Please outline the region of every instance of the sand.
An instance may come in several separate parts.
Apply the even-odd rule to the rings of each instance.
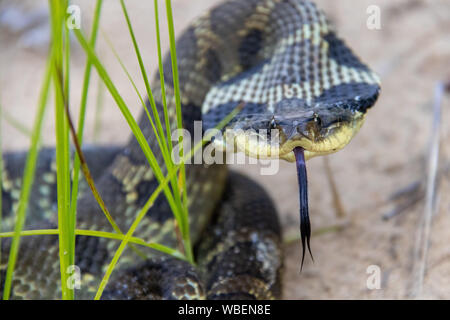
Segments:
[[[386,221],[381,218],[398,203],[388,200],[397,191],[417,181],[425,181],[431,130],[433,92],[437,81],[450,78],[450,3],[445,0],[422,1],[418,0],[393,1],[385,0],[343,0],[335,1],[317,0],[319,7],[323,8],[338,29],[339,33],[361,58],[380,74],[382,81],[382,94],[377,104],[368,114],[366,122],[358,135],[343,151],[327,156],[345,214],[343,218],[337,217],[323,158],[308,160],[310,211],[313,231],[312,246],[315,263],[308,258],[300,274],[301,245],[298,240],[286,245],[283,293],[285,299],[401,299],[415,297],[441,299],[450,299],[450,202],[448,177],[439,172],[440,180],[431,227],[423,288],[419,293],[415,291],[415,267],[419,261],[414,254],[418,229],[421,225],[425,204],[423,198],[401,214]],[[36,44],[28,44],[25,32],[16,32],[2,25],[0,29],[0,102],[7,114],[31,129],[36,110],[39,90],[45,66],[46,50],[45,36]],[[279,210],[285,236],[291,238],[298,235],[298,200],[295,167],[288,163],[281,163],[279,173],[272,176],[260,176],[258,166],[239,166],[235,168],[257,179],[270,194]],[[97,78],[93,77],[90,94],[86,130],[86,141],[106,144],[126,142],[129,130],[108,92],[105,93],[99,134],[94,136],[95,103],[98,89]],[[145,90],[118,2],[106,0],[101,23],[103,32],[111,38],[117,51],[136,81],[141,92]],[[154,36],[152,1],[126,1],[148,70],[155,71],[157,63]],[[98,50],[109,73],[135,115],[139,112],[138,100],[130,84],[104,39],[100,36]],[[176,30],[178,34],[201,12],[219,2],[215,0],[173,0]],[[71,99],[73,115],[78,111],[85,57],[75,40],[72,61]],[[3,150],[19,150],[28,146],[29,138],[7,122],[2,121]],[[449,97],[442,102],[440,163],[447,163],[449,154]],[[366,10],[370,4],[381,7],[381,30],[369,30],[366,26],[367,15]],[[82,8],[82,28],[89,29],[94,0],[73,0]],[[54,145],[53,111],[48,111],[42,139],[45,145]],[[24,1],[19,7],[25,11],[45,8],[46,1]],[[380,272],[380,289],[375,289],[369,284],[374,284],[372,269]],[[164,47],[168,47],[166,27],[162,26]],[[0,9],[10,5],[11,1],[1,1]]]

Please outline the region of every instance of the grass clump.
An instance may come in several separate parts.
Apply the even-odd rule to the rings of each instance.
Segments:
[[[69,30],[66,24],[68,0],[49,0],[52,43],[38,105],[38,109],[31,135],[31,143],[26,163],[18,208],[15,214],[16,220],[14,232],[0,233],[0,238],[12,237],[4,290],[3,299],[9,299],[21,236],[30,236],[54,235],[59,237],[59,253],[62,299],[75,299],[74,290],[68,284],[68,268],[75,262],[75,236],[79,235],[108,238],[121,242],[108,266],[94,299],[100,299],[110,277],[127,245],[145,258],[136,246],[148,247],[194,264],[194,260],[189,229],[189,216],[186,185],[185,162],[192,157],[199,148],[212,138],[208,135],[187,154],[183,148],[183,137],[179,138],[181,163],[176,165],[172,160],[172,144],[162,57],[158,1],[154,0],[154,4],[157,50],[164,119],[160,119],[146,69],[124,0],[119,1],[134,49],[150,104],[151,114],[128,71],[108,40],[109,44],[134,88],[138,96],[157,139],[159,150],[152,150],[124,100],[96,52],[95,48],[99,29],[103,0],[96,1],[92,25],[89,40],[80,29]],[[122,232],[110,214],[95,185],[84,157],[82,147],[89,89],[91,76],[95,69],[103,87],[108,90],[128,124],[159,184],[157,188],[149,197],[126,232]],[[30,194],[34,178],[44,113],[51,86],[54,94],[57,176],[58,229],[23,231]],[[181,236],[181,249],[170,248],[158,243],[147,242],[140,238],[134,236],[134,232],[162,192],[165,196],[174,215],[179,232]],[[115,231],[111,233],[101,231],[76,229],[77,203],[79,196],[79,179],[81,170],[104,214]],[[76,130],[70,115],[70,35],[72,31],[87,57],[84,73],[77,127]],[[166,16],[168,25],[177,122],[176,127],[180,130],[183,126],[182,120],[180,88],[171,0],[165,0]],[[218,125],[219,130],[239,112],[239,107]],[[163,155],[165,169],[159,165],[156,156],[159,152]],[[71,160],[70,141],[74,145],[76,152]]]

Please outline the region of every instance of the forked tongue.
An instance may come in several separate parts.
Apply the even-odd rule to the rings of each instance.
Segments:
[[[300,226],[302,246],[303,250],[302,255],[301,270],[302,270],[304,261],[306,248],[305,246],[306,244],[312,259],[314,260],[311,252],[310,243],[311,229],[309,217],[308,206],[308,188],[306,168],[304,153],[304,149],[300,147],[297,147],[293,150],[295,155],[299,188],[300,212]]]

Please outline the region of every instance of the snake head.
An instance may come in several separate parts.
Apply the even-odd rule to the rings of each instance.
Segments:
[[[232,119],[224,129],[226,144],[219,141],[229,152],[231,147],[234,152],[243,152],[248,156],[256,158],[283,159],[291,162],[296,161],[293,150],[297,147],[301,147],[304,151],[306,160],[315,156],[334,153],[347,145],[361,128],[367,110],[375,101],[379,91],[378,86],[369,86],[365,88],[371,95],[371,99],[363,100],[357,95],[351,99],[329,102],[318,102],[312,105],[297,99],[287,99],[280,102],[274,107],[263,106],[250,103],[241,103],[244,106],[239,114]],[[217,110],[204,116],[204,121],[208,127],[217,116]],[[239,103],[231,104],[237,107]],[[268,112],[271,108],[274,112]]]

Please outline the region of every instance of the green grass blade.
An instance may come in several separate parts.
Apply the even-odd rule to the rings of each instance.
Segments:
[[[171,171],[152,194],[143,207],[142,207],[133,223],[122,241],[106,271],[95,297],[96,300],[100,299],[102,294],[115,267],[127,244],[141,221],[145,216],[149,210],[153,205],[155,201],[161,192],[168,184],[171,178],[175,175],[178,170],[180,166],[177,166]]]
[[[58,235],[60,230],[56,229],[40,229],[38,230],[25,230],[20,232],[20,237],[27,236],[32,236],[51,235]],[[14,236],[14,232],[4,232],[0,233],[0,239],[12,237]]]
[[[172,256],[176,258],[181,260],[186,261],[186,257],[176,250],[172,248],[156,243],[149,243],[144,240],[140,238],[135,237],[131,237],[128,242],[157,250],[161,252]],[[125,235],[121,234],[99,231],[76,229],[75,232],[76,235],[104,238],[118,240],[122,241],[125,237]],[[26,236],[32,236],[55,235],[59,235],[59,229],[41,229],[39,230],[29,230],[21,231],[20,234],[21,237]],[[5,232],[0,234],[0,239],[12,237],[14,236],[14,232]]]
[[[59,249],[61,280],[62,300],[72,300],[74,297],[74,291],[67,284],[68,275],[66,271],[71,264],[71,258],[73,254],[71,244],[72,234],[70,230],[71,219],[70,216],[70,192],[69,133],[66,115],[65,106],[67,103],[68,92],[65,92],[66,81],[63,69],[64,70],[67,54],[64,50],[64,41],[65,29],[64,25],[67,2],[65,1],[52,0],[50,3],[52,25],[53,73],[55,100],[55,124],[56,146],[57,182],[58,230],[60,230],[59,239]]]
[[[147,107],[142,96],[139,91],[135,82],[128,71],[125,65],[118,54],[109,38],[106,34],[107,33],[103,33],[103,35],[108,45],[121,66],[126,75],[133,87],[146,113],[148,118],[156,137],[158,144],[162,150],[163,146],[163,142],[162,142],[160,137],[153,120],[152,119],[150,115]],[[166,156],[164,156],[164,159],[166,159]]]
[[[68,105],[65,109],[67,117],[69,124],[70,132],[71,132],[77,153],[80,160],[81,168],[87,182],[92,192],[94,197],[105,215],[107,219],[115,231],[119,233],[123,233],[122,232],[118,225],[113,218],[107,208],[95,185],[95,183],[91,174],[83,153],[80,145],[77,138],[74,127],[69,114]]]
[[[69,130],[72,136],[78,158],[80,162],[81,168],[87,182],[97,202],[114,230],[120,234],[123,234],[120,228],[111,215],[106,206],[96,187],[88,166],[83,152],[76,133],[74,127],[73,123],[71,119],[67,100],[64,107],[66,113]],[[141,252],[132,246],[131,247],[141,258],[145,259],[147,257]],[[69,227],[71,228],[75,228],[75,220],[72,225],[70,224],[72,221],[69,220]],[[72,231],[70,231],[70,239],[72,236]],[[73,240],[75,240],[75,235],[73,232]]]
[[[23,182],[16,215],[16,221],[14,231],[14,236],[12,240],[9,257],[3,293],[3,299],[8,300],[10,296],[13,274],[17,258],[17,255],[20,243],[20,232],[22,231],[26,217],[26,211],[28,206],[28,202],[35,174],[36,162],[38,154],[39,142],[41,134],[45,108],[46,107],[50,84],[51,78],[53,72],[52,67],[52,57],[50,57],[47,65],[42,88],[41,89],[37,113],[33,127],[31,138],[31,143],[25,166],[23,178]]]
[[[69,101],[64,97],[65,102],[64,106],[67,117],[69,129],[72,135],[76,150],[76,154],[74,167],[73,184],[74,188],[72,190],[70,211],[69,230],[69,236],[71,243],[69,246],[70,250],[74,253],[75,240],[76,212],[77,199],[78,195],[79,171],[81,169],[90,188],[95,198],[110,224],[117,233],[123,234],[118,225],[109,212],[105,204],[96,187],[81,148],[82,133],[84,128],[85,113],[87,101],[88,88],[92,66],[92,62],[88,56],[86,67],[82,95],[82,99],[79,118],[79,131],[77,135],[70,116],[69,107]],[[94,21],[91,34],[90,44],[94,46],[96,41],[98,30],[102,1],[98,0],[96,6]],[[132,246],[132,248],[137,254],[145,259],[145,255],[137,249]]]
[[[2,202],[3,194],[3,168],[4,164],[3,161],[3,157],[2,132],[3,125],[2,124],[2,115],[3,111],[1,103],[0,104],[0,233],[3,232],[3,200]],[[0,265],[2,265],[1,256],[1,251],[0,254]],[[2,276],[0,273],[0,283],[2,283]],[[0,240],[0,252],[2,247],[1,239]]]
[[[70,37],[70,31],[64,22],[64,86],[63,90],[64,96],[64,105],[67,106],[69,105],[70,97],[70,58],[71,54]],[[74,265],[75,261],[75,229],[76,219],[75,212],[71,210],[70,205],[70,201],[69,199],[68,216],[68,236],[68,265]],[[64,161],[68,166],[68,170],[69,178],[70,180],[70,152],[66,152]],[[66,191],[67,196],[71,194],[71,184],[69,179],[69,183],[65,183]],[[67,134],[67,149],[69,150],[70,147],[68,131]],[[67,121],[65,121],[65,125],[67,128]]]
[[[158,1],[154,0],[154,8],[155,24],[158,60],[161,93],[162,97],[163,110],[166,128],[169,154],[172,155],[173,149],[171,129],[170,121],[168,113],[168,109],[165,84],[165,80],[161,44],[159,14]],[[182,226],[188,224],[188,214],[187,203],[185,200],[184,204],[185,208],[183,208],[183,204],[181,201],[181,195],[180,188],[184,190],[186,187],[185,182],[183,179],[180,186],[177,176],[172,178],[171,185],[174,193],[175,199],[182,211],[179,215],[182,219],[177,221],[175,233],[179,234],[181,230],[181,239],[183,243],[185,252],[187,253],[193,263],[194,261],[192,253],[189,233],[183,232],[187,228]],[[168,170],[170,170],[173,165],[171,156],[169,159],[165,159],[166,163],[168,163]],[[179,128],[179,122],[177,116],[177,128]],[[184,165],[182,170],[184,173]]]
[[[168,172],[173,166],[172,159],[167,144],[167,140],[171,140],[170,135],[166,138],[161,123],[149,82],[145,68],[131,23],[124,1],[122,0],[121,1],[122,10],[124,14],[136,54],[140,67],[142,76],[144,81],[154,118],[155,118],[157,130],[155,130],[155,126],[144,103],[144,106],[149,120],[152,126],[165,162]],[[174,215],[183,219],[177,219],[178,225],[184,225],[187,218],[183,217],[185,210],[181,201],[179,187],[175,176],[171,182],[175,202],[178,208],[179,213]],[[183,235],[185,249],[188,253],[188,256],[193,257],[189,253],[191,250],[188,236],[185,232]],[[167,104],[164,110],[164,114],[167,115]],[[166,117],[166,123],[168,122],[167,117]],[[156,7],[154,11],[158,11]],[[156,37],[160,37],[158,33]]]
[[[77,139],[81,148],[82,145],[84,128],[89,85],[91,76],[92,64],[88,57],[87,60],[84,72],[83,86],[82,90],[80,108],[78,122],[78,130]],[[71,226],[71,230],[74,230],[76,226],[76,218],[78,194],[81,162],[78,153],[77,154],[74,159],[74,166],[72,180],[72,189],[70,211],[70,216],[72,219],[70,222]],[[91,33],[90,42],[91,46],[95,47],[97,37],[101,11],[103,0],[97,0],[95,10]],[[72,241],[72,246],[75,247],[75,237],[73,234]]]
[[[154,8],[155,24],[157,47],[158,57],[158,61],[160,80],[162,99],[164,112],[164,116],[166,128],[166,132],[168,144],[168,149],[170,154],[172,153],[173,147],[172,143],[171,134],[170,120],[168,114],[167,102],[166,95],[165,85],[164,78],[165,80],[164,74],[161,44],[160,29],[159,17],[158,0],[154,0]]]
[[[172,9],[171,0],[166,0],[166,12],[169,32],[170,44],[170,52],[172,68],[174,92],[176,105],[177,123],[177,129],[183,129],[181,106],[181,98],[179,80],[179,76],[177,58],[177,54]],[[186,178],[185,167],[183,164],[180,171],[181,182],[183,197],[184,209],[181,216],[182,222],[180,225],[183,238],[185,242],[186,252],[188,259],[193,259],[192,247],[190,241],[189,216],[187,202]],[[183,137],[179,136],[180,156],[184,158]]]
[[[5,110],[2,110],[2,113],[0,118],[4,119],[6,122],[18,131],[24,135],[28,137],[31,137],[31,130],[24,125],[18,120],[16,119],[10,114]]]
[[[164,180],[164,176],[158,164],[154,154],[150,148],[142,132],[125,103],[100,61],[93,50],[86,41],[80,30],[73,30],[79,42],[85,51],[91,58],[94,65],[101,79],[102,79],[112,96],[127,122],[131,129],[147,160],[159,183]],[[174,213],[177,212],[177,208],[170,190],[166,185],[163,190],[171,209]]]
[[[153,95],[143,61],[135,36],[127,10],[124,1],[120,0],[121,5],[124,16],[126,20],[129,31],[136,54],[148,96],[155,120],[157,129],[157,134],[162,141],[162,147],[161,152],[168,154],[167,143],[162,126]]]
[[[177,54],[175,36],[173,17],[172,11],[171,0],[166,0],[166,10],[170,42],[170,53],[172,66],[173,80],[174,89],[176,105],[177,122],[178,130],[183,128],[182,120],[181,107],[181,99],[179,81],[179,75],[177,59]]]
[[[106,33],[102,32],[102,34],[106,42],[107,43],[116,59],[119,63],[122,69],[126,75],[128,79],[132,85],[139,99],[142,106],[145,107],[145,103],[143,98],[139,91],[135,82],[129,72],[124,63],[117,52],[113,44],[110,39]],[[153,121],[150,119],[152,123],[153,125]],[[154,130],[156,127],[153,126]]]
[[[149,243],[140,238],[134,237],[130,237],[129,242],[156,250],[174,257],[178,259],[186,261],[186,257],[176,250],[172,248],[156,243]],[[95,237],[99,237],[118,240],[123,241],[127,235],[111,233],[101,231],[81,230],[79,229],[75,231],[77,235],[91,236]]]
[[[186,154],[181,160],[180,165],[174,166],[163,181],[159,185],[139,212],[138,215],[122,241],[106,271],[95,297],[96,300],[100,299],[102,294],[115,267],[126,246],[140,222],[145,216],[148,211],[152,206],[154,202],[164,188],[188,160],[192,158],[199,149],[211,140],[213,134],[212,132],[205,136],[201,141],[196,144],[189,154]],[[219,123],[216,129],[220,130],[243,109],[243,105],[240,105],[236,108]],[[179,252],[171,248],[172,252],[165,252],[179,259],[179,256],[173,254],[173,252]],[[192,261],[186,256],[183,260],[190,262]],[[160,251],[161,251],[161,245],[157,245]]]
[[[146,113],[150,123],[154,132],[159,146],[162,151],[163,149],[163,142],[160,137],[158,132],[145,104],[144,100],[131,76],[117,52],[114,47],[108,36],[104,33],[104,37],[107,43],[127,76],[133,87]],[[176,176],[174,176],[171,181],[171,185],[174,192],[174,199],[180,212],[182,211],[182,205],[181,200],[179,196],[179,191]],[[163,151],[162,155],[167,168],[169,171],[173,166],[172,158],[169,153],[164,153]],[[175,214],[175,217],[180,216],[180,214]],[[164,111],[167,115],[167,111],[166,109]],[[180,224],[183,222],[177,222]],[[170,141],[172,139],[167,139]]]

